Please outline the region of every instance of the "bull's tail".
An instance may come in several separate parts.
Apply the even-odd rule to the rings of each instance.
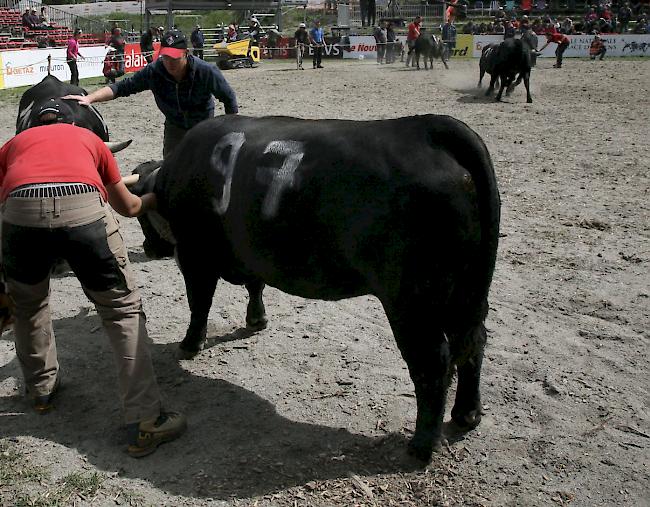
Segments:
[[[442,146],[470,173],[476,188],[481,233],[480,250],[470,268],[467,279],[472,280],[471,287],[460,288],[467,293],[452,296],[453,301],[462,299],[463,320],[466,324],[477,325],[485,319],[488,311],[488,294],[495,266],[499,234],[500,214],[500,198],[494,169],[490,155],[482,139],[464,123],[449,116],[431,116],[428,128],[432,144]]]

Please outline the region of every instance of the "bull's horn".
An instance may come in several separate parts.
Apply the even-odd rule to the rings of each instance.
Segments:
[[[113,153],[119,152],[129,146],[132,142],[132,140],[127,140],[129,141],[119,142],[105,142],[106,145],[110,150]]]
[[[135,185],[139,180],[140,176],[139,174],[131,174],[133,175],[129,175],[122,178],[122,182],[128,187]]]

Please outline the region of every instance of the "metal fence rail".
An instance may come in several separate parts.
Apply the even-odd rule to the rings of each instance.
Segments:
[[[376,24],[380,19],[389,18],[393,19],[398,18],[404,19],[407,24],[411,22],[415,16],[422,16],[424,25],[429,26],[438,26],[444,23],[443,19],[444,9],[444,4],[426,5],[400,5],[396,2],[390,2],[390,4],[384,5],[377,5],[376,10]],[[361,12],[359,2],[348,4],[349,20],[350,26],[357,27],[362,27]]]
[[[40,14],[41,7],[45,7],[50,21],[58,25],[67,27],[72,30],[79,27],[85,33],[97,34],[99,36],[103,36],[106,27],[103,23],[66,12],[60,10],[31,0],[0,0],[0,8],[12,9],[17,11],[22,14],[27,8],[36,10],[37,15]]]

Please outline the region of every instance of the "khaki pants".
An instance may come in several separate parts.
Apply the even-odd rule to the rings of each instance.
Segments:
[[[140,296],[131,273],[126,249],[115,218],[97,191],[84,194],[50,198],[8,198],[2,207],[2,254],[8,289],[16,305],[16,321],[14,327],[16,353],[22,369],[28,394],[33,397],[50,394],[55,384],[59,368],[49,306],[50,270],[58,258],[67,260],[89,299],[94,303],[111,343],[117,365],[120,395],[126,424],[157,417],[160,412],[160,396],[148,348],[149,340],[145,326],[146,320]]]

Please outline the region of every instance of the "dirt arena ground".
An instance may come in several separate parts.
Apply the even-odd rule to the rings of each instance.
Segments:
[[[483,370],[484,422],[463,440],[451,444],[422,471],[405,456],[405,444],[415,425],[415,402],[412,385],[379,302],[370,296],[335,303],[303,300],[268,287],[264,294],[270,321],[267,329],[252,335],[244,329],[246,293],[242,288],[220,283],[211,313],[208,348],[192,361],[177,361],[174,352],[190,318],[182,279],[173,260],[147,261],[141,247],[143,238],[136,220],[122,220],[123,232],[143,294],[156,369],[168,406],[187,412],[190,426],[188,434],[141,461],[127,457],[117,400],[112,355],[96,313],[71,275],[53,281],[52,309],[66,386],[53,413],[38,417],[25,402],[10,331],[0,338],[0,505],[258,505],[262,506],[511,505],[650,505],[650,385],[648,343],[650,338],[650,215],[648,127],[650,116],[650,63],[647,59],[567,60],[563,70],[551,69],[552,59],[541,60],[532,77],[533,105],[526,104],[523,88],[502,104],[487,100],[477,91],[478,61],[455,61],[449,70],[418,71],[368,62],[324,62],[325,70],[295,71],[291,62],[266,62],[257,69],[229,71],[225,74],[238,95],[242,114],[367,120],[428,113],[450,114],[464,121],[483,137],[493,157],[502,195],[502,235],[487,324],[490,334]],[[162,119],[149,92],[99,106],[116,140],[134,138],[133,146],[117,156],[124,175],[139,163],[162,156]],[[0,112],[0,142],[12,136],[18,99],[4,98]]]

